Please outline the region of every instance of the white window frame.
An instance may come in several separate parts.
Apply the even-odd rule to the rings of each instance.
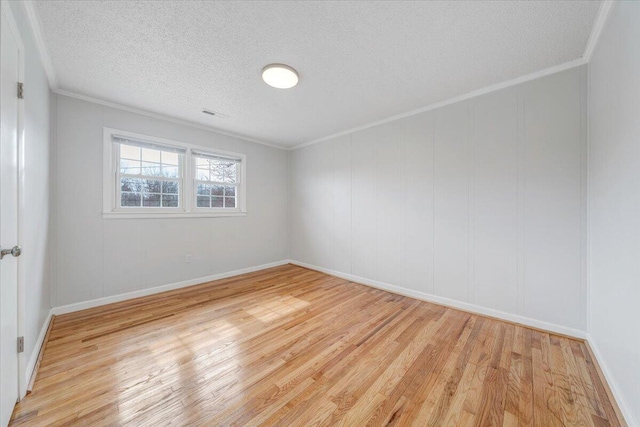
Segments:
[[[156,137],[113,128],[103,127],[103,218],[114,219],[153,218],[216,217],[241,216],[246,215],[246,156],[243,154]],[[118,208],[118,202],[120,195],[120,183],[119,145],[112,141],[113,136],[128,138],[167,147],[184,149],[179,167],[181,172],[179,208],[155,207],[134,207]],[[236,208],[196,208],[196,198],[197,178],[195,174],[195,157],[192,152],[200,152],[216,156],[238,159]]]
[[[113,181],[114,188],[113,207],[111,212],[120,213],[134,213],[138,212],[151,213],[182,213],[186,212],[185,206],[184,185],[186,169],[185,167],[186,157],[188,150],[179,153],[180,157],[178,168],[180,177],[169,179],[156,176],[139,174],[139,175],[124,175],[136,179],[148,180],[171,181],[178,182],[180,190],[179,195],[179,207],[119,207],[121,198],[121,189],[119,184],[122,178],[121,169],[119,166],[120,152],[121,145],[113,142],[112,136],[127,137],[135,141],[152,143],[159,146],[158,148],[165,148],[169,149],[176,148],[184,148],[166,144],[160,144],[147,138],[133,138],[127,135],[123,135],[120,133],[111,133],[112,148],[114,157],[113,162],[113,170],[115,174],[115,178]]]
[[[191,150],[191,166],[193,171],[191,184],[192,190],[192,194],[191,194],[194,211],[203,212],[241,212],[240,199],[242,194],[244,193],[241,188],[244,182],[244,174],[243,176],[244,166],[242,160],[238,161],[233,156],[225,155],[207,150]],[[205,157],[198,154],[203,151],[205,151],[201,154],[219,156],[222,158],[228,158],[236,163],[236,182],[232,183],[212,181],[199,180],[197,176],[197,157]],[[236,204],[236,208],[204,207],[197,207],[197,187],[202,184],[203,185],[215,185],[227,187],[232,186],[236,188],[236,194],[235,198]]]

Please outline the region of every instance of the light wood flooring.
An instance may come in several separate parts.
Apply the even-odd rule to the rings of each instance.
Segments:
[[[613,426],[620,425],[593,360],[583,342],[400,296],[292,265],[287,265],[188,288],[55,317],[32,393],[16,406],[12,422],[13,426],[163,426],[272,425],[295,426],[332,425],[357,426],[466,426]]]

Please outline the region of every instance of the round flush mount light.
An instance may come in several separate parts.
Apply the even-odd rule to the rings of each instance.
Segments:
[[[295,69],[285,64],[269,64],[262,69],[262,78],[267,84],[275,88],[282,89],[288,89],[296,86],[299,80],[299,75]]]

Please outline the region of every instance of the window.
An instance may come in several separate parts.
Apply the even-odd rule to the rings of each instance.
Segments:
[[[217,150],[106,128],[104,132],[104,217],[126,217],[130,218],[178,216],[224,216],[244,214],[244,171],[246,160],[244,155]]]
[[[180,201],[182,177],[182,167],[185,150],[171,147],[154,145],[124,138],[113,135],[112,140],[119,155],[117,186],[119,190],[116,195],[117,208],[152,208],[156,207],[173,208],[181,207]]]
[[[237,206],[238,185],[237,181],[240,159],[236,159],[202,152],[194,151],[193,156],[195,163],[195,181],[196,207],[208,209],[235,209]]]

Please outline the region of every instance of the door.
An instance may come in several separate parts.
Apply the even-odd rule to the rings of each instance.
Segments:
[[[17,350],[18,324],[18,264],[17,260],[18,250],[11,252],[11,248],[18,244],[18,132],[19,109],[17,90],[20,68],[20,43],[12,29],[6,9],[7,5],[3,4],[1,10],[0,33],[0,176],[0,249],[9,248],[9,252],[0,261],[0,426],[7,426],[19,396],[18,383],[18,354]],[[5,254],[4,249],[0,254]]]

